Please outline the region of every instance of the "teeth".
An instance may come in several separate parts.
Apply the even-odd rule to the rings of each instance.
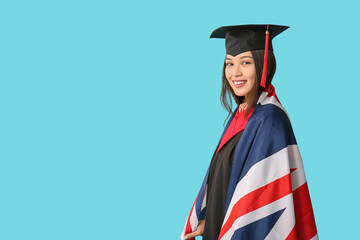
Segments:
[[[234,81],[235,84],[240,84],[245,83],[245,81]]]

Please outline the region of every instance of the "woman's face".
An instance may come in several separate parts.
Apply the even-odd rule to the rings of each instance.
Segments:
[[[245,96],[245,102],[247,96],[253,87],[255,83],[256,79],[256,73],[254,60],[251,51],[247,51],[239,54],[234,57],[228,54],[226,55],[225,64],[226,62],[225,73],[226,78],[233,90],[237,96]]]

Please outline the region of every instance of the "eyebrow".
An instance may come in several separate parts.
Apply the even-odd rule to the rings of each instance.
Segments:
[[[253,58],[249,56],[242,56],[244,57],[240,57],[239,59],[248,58]],[[225,59],[227,60],[231,60],[233,59],[227,58]]]

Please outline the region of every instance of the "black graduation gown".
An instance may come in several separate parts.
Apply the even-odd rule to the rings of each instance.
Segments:
[[[206,203],[205,222],[205,226],[203,236],[203,240],[217,240],[220,232],[223,220],[225,216],[225,209],[227,193],[231,172],[235,148],[239,141],[244,130],[242,130],[231,138],[220,150],[219,152],[214,154],[210,165],[209,176],[208,181]]]

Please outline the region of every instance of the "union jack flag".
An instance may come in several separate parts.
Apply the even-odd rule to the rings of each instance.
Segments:
[[[225,217],[217,240],[234,240],[239,239],[258,240],[262,239],[287,240],[317,240],[318,236],[311,201],[305,176],[303,164],[288,114],[281,104],[277,96],[273,85],[269,84],[263,91],[251,116],[247,122],[241,138],[235,149],[226,203]],[[196,230],[198,222],[206,218],[206,195],[209,167],[191,210],[180,238],[184,240],[185,235]],[[233,113],[226,126],[220,140],[221,140],[235,114]]]

